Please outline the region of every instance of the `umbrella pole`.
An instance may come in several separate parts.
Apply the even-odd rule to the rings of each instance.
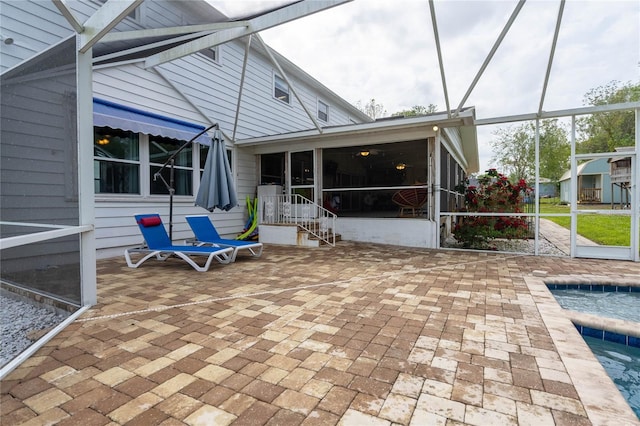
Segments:
[[[169,158],[154,175],[154,181],[159,177],[168,189],[170,198],[169,215],[169,236],[171,241],[173,241],[172,236],[172,231],[173,225],[172,221],[173,213],[173,196],[175,192],[174,185],[174,169],[175,157],[183,150],[203,134],[212,128],[220,128],[217,123],[204,129],[190,140],[182,145],[179,149],[172,154]],[[161,172],[168,165],[170,165],[170,181],[168,185],[162,177]]]
[[[173,198],[175,190],[174,187],[174,167],[175,161],[173,157],[170,162],[170,170],[169,193],[170,200],[169,213],[169,235],[171,243],[173,243],[172,233],[173,227]]]

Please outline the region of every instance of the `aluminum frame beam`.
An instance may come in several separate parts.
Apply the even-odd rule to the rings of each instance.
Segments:
[[[635,109],[640,108],[640,101],[584,107],[570,109],[549,111],[544,111],[540,113],[534,113],[497,117],[482,119],[476,119],[474,123],[477,126],[510,123],[510,122],[527,121],[541,119],[555,118],[579,115],[616,111]]]
[[[465,94],[454,114],[456,117],[460,112],[468,98],[471,94],[477,83],[491,61],[495,53],[508,32],[520,11],[527,0],[519,0],[519,1],[506,24],[492,48],[472,82],[469,88]]]
[[[304,0],[288,6],[254,18],[249,20],[247,27],[225,29],[201,38],[167,50],[148,57],[145,61],[145,68],[149,68],[187,56],[200,50],[208,48],[256,33],[300,18],[306,16],[334,7],[353,0],[318,0],[316,1]]]
[[[265,50],[269,59],[276,68],[283,78],[300,104],[315,126],[319,133],[323,132],[322,128],[317,121],[313,115],[308,109],[299,95],[296,90],[289,78],[273,55],[270,48],[267,45],[262,39],[260,35],[256,33],[255,36]]]
[[[545,97],[549,79],[554,57],[560,28],[565,4],[565,0],[561,0],[560,3],[554,34],[547,67],[540,101],[538,111],[539,115],[542,111]]]
[[[109,0],[96,11],[93,15],[88,18],[84,24],[84,31],[80,33],[80,38],[79,53],[85,53],[130,13],[136,9],[145,0],[119,0],[117,1]]]
[[[435,41],[436,45],[438,60],[440,70],[441,78],[445,100],[446,108],[447,113],[449,118],[451,118],[451,113],[445,73],[439,36],[435,11],[434,0],[429,0],[429,4]]]
[[[52,0],[53,4],[54,4],[76,32],[77,33],[81,33],[84,31],[84,27],[79,21],[68,6],[64,0]]]
[[[249,26],[249,21],[236,21],[232,22],[226,22],[206,24],[151,29],[137,30],[109,33],[100,40],[104,42],[123,41],[127,40],[151,37],[172,36],[202,32],[212,32],[234,28],[245,28]]]

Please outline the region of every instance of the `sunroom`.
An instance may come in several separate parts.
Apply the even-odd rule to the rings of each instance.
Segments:
[[[363,124],[325,128],[321,134],[309,131],[237,141],[238,149],[251,151],[256,156],[259,173],[258,196],[303,196],[336,215],[336,231],[346,240],[423,247],[437,247],[441,230],[445,232],[449,227],[445,219],[440,223],[439,214],[441,205],[455,207],[460,200],[455,188],[468,174],[478,171],[479,164],[473,108],[467,108],[454,118],[445,113],[437,113],[418,117],[396,117]],[[260,225],[260,240],[266,242],[282,242],[270,225],[282,225],[263,220]]]

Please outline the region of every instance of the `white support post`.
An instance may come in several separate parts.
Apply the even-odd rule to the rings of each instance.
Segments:
[[[570,235],[570,257],[576,257],[577,235],[577,205],[578,183],[577,169],[576,150],[576,141],[575,137],[576,133],[576,116],[571,116],[571,146],[570,161],[571,165],[570,192],[570,210],[571,214]]]
[[[433,187],[434,207],[434,216],[436,223],[435,247],[441,248],[440,245],[441,231],[440,226],[441,220],[440,209],[441,211],[440,192],[441,183],[440,179],[441,171],[440,167],[441,163],[439,160],[441,153],[441,147],[440,134],[441,130],[438,130],[434,138],[434,179],[432,189]]]
[[[539,183],[540,179],[539,173],[540,169],[539,165],[540,159],[540,120],[536,118],[535,135],[535,181],[534,188],[535,198],[534,196],[535,204],[535,214],[534,221],[535,225],[534,248],[534,254],[539,256],[539,240],[540,218],[540,196],[539,191],[540,187]]]
[[[635,108],[635,156],[632,156],[631,167],[631,201],[630,205],[631,213],[631,257],[636,262],[640,261],[640,174],[639,170],[640,150],[640,108]]]
[[[76,39],[77,45],[77,115],[78,157],[78,181],[79,225],[90,226],[90,230],[80,233],[81,283],[81,306],[89,306],[97,303],[97,289],[95,227],[95,214],[93,164],[93,129],[92,48],[83,53],[79,51],[81,36],[77,35]]]

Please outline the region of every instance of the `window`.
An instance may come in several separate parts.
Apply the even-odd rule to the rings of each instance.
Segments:
[[[397,191],[408,188],[420,188],[426,191],[428,180],[428,140],[416,140],[403,142],[324,149],[322,153],[323,181],[323,202],[330,200],[339,200],[338,216],[371,217],[397,217],[400,207],[392,200]]]
[[[94,169],[95,193],[130,194],[140,194],[140,163],[138,134],[132,132],[106,128],[94,128]]]
[[[328,122],[329,112],[329,105],[320,100],[318,100],[318,110],[317,115],[318,119],[319,119],[325,122]]]
[[[200,165],[200,179],[202,176],[206,162],[208,153],[210,147],[205,145],[200,145],[200,161],[199,159]],[[232,151],[230,148],[225,150],[228,162],[232,171],[233,171],[232,155]]]
[[[201,50],[198,52],[200,53],[209,59],[213,62],[217,64],[220,64],[220,50],[219,46],[215,46],[213,47]]]
[[[289,87],[283,78],[274,73],[274,97],[288,104],[290,103],[290,98]]]
[[[105,127],[95,127],[94,132],[94,186],[96,194],[135,194],[144,196],[169,194],[169,191],[165,183],[170,184],[170,166],[165,167],[160,174],[162,178],[154,176],[162,166],[186,141],[113,129]],[[194,179],[201,177],[209,147],[201,145],[188,144],[174,159],[174,196],[194,196]],[[193,150],[195,146],[199,147],[199,161],[195,160],[198,153]],[[194,176],[194,165],[201,171]],[[231,165],[231,150],[226,151]]]
[[[284,185],[285,181],[285,152],[280,153],[264,154],[260,155],[260,184],[263,185],[273,184],[278,185]]]
[[[295,152],[291,153],[290,161],[291,169],[290,173],[291,177],[291,193],[301,195],[312,201],[313,199],[314,175],[314,151],[303,151],[301,152]]]
[[[166,161],[186,142],[183,141],[149,135],[149,149],[150,175],[152,178],[150,182],[150,194],[169,194],[168,188],[161,179],[154,179],[155,175]],[[174,195],[193,195],[192,161],[193,159],[193,143],[186,147],[174,159],[174,187],[175,191]],[[168,165],[162,172],[165,181],[169,184],[170,168]]]

